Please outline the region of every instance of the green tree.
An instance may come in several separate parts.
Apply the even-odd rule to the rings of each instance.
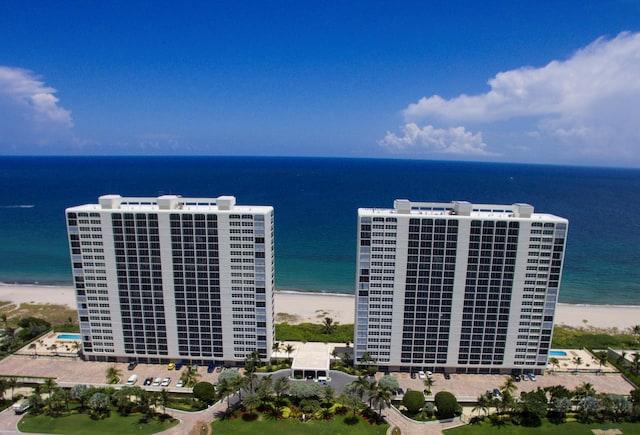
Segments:
[[[246,395],[244,399],[243,400],[243,405],[248,412],[252,414],[253,414],[253,411],[259,407],[261,403],[261,400],[257,393],[252,393],[247,395]]]
[[[211,383],[207,382],[198,382],[193,388],[193,393],[196,398],[202,402],[211,405],[215,400],[215,388]]]
[[[489,409],[491,406],[492,402],[490,398],[485,394],[480,394],[477,399],[474,407],[471,412],[474,412],[481,411],[483,416],[487,414]]]
[[[104,418],[108,415],[109,409],[109,399],[107,395],[101,392],[95,392],[91,397],[88,402],[88,406],[91,410],[91,417],[96,419],[100,419]]]
[[[427,395],[431,395],[431,389],[435,381],[434,380],[432,377],[428,377],[422,382],[424,382],[425,388],[425,392]]]
[[[580,357],[577,356],[572,359],[572,363],[576,365],[576,374],[579,366],[583,364],[583,361],[581,357]]]
[[[86,405],[86,403],[89,398],[87,395],[87,391],[90,389],[86,385],[82,384],[76,384],[70,391],[70,399],[77,401],[80,405],[82,410]]]
[[[439,391],[434,397],[434,403],[436,407],[438,417],[442,419],[445,418],[451,418],[455,416],[460,410],[460,406],[457,401],[455,397],[452,393],[445,391]]]
[[[528,392],[522,392],[519,407],[522,418],[523,424],[527,426],[537,426],[541,425],[541,419],[546,416],[548,409],[548,404],[546,394],[540,387],[536,391]]]
[[[166,407],[170,400],[170,395],[168,390],[164,388],[160,391],[159,396],[159,401],[161,405],[163,408],[163,414],[166,414]]]
[[[373,402],[378,408],[378,413],[380,420],[382,417],[382,409],[390,406],[391,400],[395,394],[390,388],[382,387],[378,386],[373,397]]]
[[[284,350],[284,351],[287,355],[287,357],[289,361],[290,364],[291,362],[291,354],[295,352],[295,347],[291,344],[289,343],[285,345]]]
[[[579,405],[579,415],[582,421],[586,423],[591,422],[592,417],[600,411],[601,407],[600,403],[598,399],[592,396],[587,396],[580,400]]]
[[[389,375],[383,375],[378,382],[379,387],[383,388],[387,388],[392,390],[395,391],[399,388],[399,384],[397,379],[393,376]]]
[[[551,409],[557,416],[563,422],[567,412],[569,412],[572,408],[572,403],[569,397],[556,397],[552,399],[551,405]]]
[[[259,396],[263,403],[267,402],[271,396],[273,392],[273,380],[272,375],[268,375],[261,378],[258,384],[257,391],[258,396]]]
[[[576,400],[580,400],[586,397],[595,396],[597,393],[592,384],[585,382],[578,386],[574,390],[573,395]]]
[[[337,325],[332,318],[326,316],[323,320],[322,325],[322,329],[325,334],[328,335],[332,334],[335,330]]]
[[[284,377],[281,377],[276,380],[273,385],[273,390],[279,399],[280,398],[281,398],[283,394],[287,393],[287,391],[289,391],[291,384],[288,378]]]
[[[425,402],[425,398],[422,392],[413,390],[406,392],[402,400],[402,404],[407,408],[408,412],[412,414],[416,414],[424,406]]]
[[[224,378],[219,381],[217,388],[217,392],[218,396],[221,400],[227,399],[227,413],[230,407],[230,397],[235,391],[231,384],[230,380]]]
[[[514,381],[513,377],[509,376],[507,376],[504,383],[500,386],[500,391],[502,395],[508,394],[512,396],[513,396],[516,390],[517,390],[517,386]]]
[[[551,357],[550,359],[549,357],[549,361],[552,366],[552,373],[555,374],[555,370],[559,367],[559,359],[555,357]]]
[[[600,351],[594,354],[596,360],[599,364],[599,369],[602,370],[602,366],[607,363],[608,359],[607,352],[605,351]]]
[[[18,380],[14,377],[10,377],[6,382],[7,388],[11,389],[11,399],[13,402],[14,398],[14,391],[15,389],[18,385]]]
[[[181,376],[181,378],[185,383],[187,387],[193,387],[199,380],[201,376],[197,371],[197,369],[193,366],[190,365],[186,367]]]
[[[115,365],[111,365],[113,366],[108,367],[106,371],[106,380],[108,384],[115,384],[119,383],[122,373]]]
[[[282,347],[282,345],[279,341],[275,341],[272,346],[272,352],[276,354],[276,357],[274,358],[277,358],[277,354],[281,351]]]

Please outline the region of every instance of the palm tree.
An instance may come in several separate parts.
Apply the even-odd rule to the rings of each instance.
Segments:
[[[114,365],[107,368],[106,373],[106,379],[108,384],[117,384],[120,380],[121,375],[122,377],[122,372]]]
[[[170,397],[169,393],[167,389],[163,388],[160,392],[159,396],[158,396],[160,404],[162,405],[163,409],[163,414],[166,414],[166,405],[169,403]]]
[[[257,388],[257,393],[261,400],[262,400],[265,404],[270,397],[273,391],[273,379],[272,375],[268,375],[261,378],[259,384]]]
[[[640,342],[640,324],[639,325],[635,325],[631,328],[632,336],[633,334],[637,342]]]
[[[290,355],[295,351],[295,347],[291,344],[289,342],[284,348],[284,352],[286,353],[290,364],[291,360]]]
[[[392,398],[394,394],[389,388],[381,387],[376,389],[374,397],[374,402],[378,407],[378,413],[380,420],[382,417],[382,409],[386,407],[390,406]]]
[[[190,365],[186,367],[186,368],[182,374],[181,378],[185,383],[187,387],[193,387],[197,383],[201,376],[197,371],[198,370],[194,367]]]
[[[434,379],[431,377],[427,377],[424,381],[425,388],[426,392],[427,395],[431,395],[431,387],[432,387],[434,383]]]
[[[576,373],[578,372],[578,368],[583,362],[582,358],[578,356],[577,356],[572,359],[572,364],[573,362],[576,366]]]
[[[346,364],[350,364],[350,362],[352,354],[348,351],[347,351],[343,353],[343,357]]]
[[[640,371],[640,355],[638,352],[634,352],[632,355],[633,360],[632,361],[631,365],[631,369],[634,374],[638,374]]]
[[[275,341],[272,346],[272,352],[276,354],[275,358],[277,358],[277,354],[279,353],[282,348],[282,344],[280,342],[276,341]]]
[[[230,404],[230,396],[234,393],[235,389],[232,386],[230,382],[223,378],[224,379],[220,380],[218,385],[216,388],[218,395],[222,400],[227,399],[227,411],[229,410]]]
[[[281,377],[276,380],[273,385],[273,389],[279,399],[280,399],[282,395],[286,393],[289,389],[290,387],[290,383],[289,379],[285,377]]]
[[[322,328],[325,334],[329,335],[329,334],[333,333],[337,325],[332,318],[328,317],[324,317],[322,325]]]
[[[53,378],[46,378],[43,385],[44,385],[45,390],[50,397],[51,395],[51,394],[54,389],[57,385],[55,379]]]
[[[74,341],[72,344],[72,350],[76,352],[77,354],[82,348],[81,343],[77,341]]]
[[[251,393],[246,396],[242,402],[244,407],[249,413],[253,414],[253,411],[259,407],[261,403],[260,397],[256,394],[255,393]]]
[[[56,357],[57,355],[58,357],[58,351],[57,353],[58,345],[55,343],[54,343],[49,346],[49,350],[53,351]]]
[[[602,365],[607,363],[608,359],[607,352],[605,351],[600,351],[595,354],[595,358],[599,364],[599,368],[600,372],[602,368]]]
[[[487,414],[489,409],[491,405],[491,399],[486,395],[488,394],[480,394],[477,399],[475,407],[471,410],[473,411],[471,412],[482,411],[483,415],[483,417]]]
[[[13,402],[14,398],[14,390],[17,386],[18,385],[18,381],[16,378],[12,377],[13,378],[9,378],[6,383],[7,387],[11,389],[11,399]]]
[[[558,358],[554,357],[549,358],[549,360],[552,366],[552,373],[555,374],[555,369],[558,368],[560,363],[559,362]]]
[[[513,377],[509,376],[507,376],[504,383],[500,388],[500,390],[503,395],[507,394],[513,397],[514,392],[517,390],[517,386],[515,384]]]

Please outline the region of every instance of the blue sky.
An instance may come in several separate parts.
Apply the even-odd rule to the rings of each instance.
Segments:
[[[249,155],[322,156],[462,160],[640,167],[640,2],[632,0],[586,1],[443,1],[395,2],[362,1],[177,2],[19,1],[0,1],[0,155],[168,155]]]

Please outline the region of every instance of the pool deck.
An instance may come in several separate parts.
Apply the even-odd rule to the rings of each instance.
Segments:
[[[35,349],[29,345],[25,346],[15,353],[19,355],[44,356],[61,356],[76,357],[81,347],[75,347],[74,343],[78,343],[78,346],[81,346],[81,339],[76,340],[58,339],[58,335],[64,335],[65,333],[55,332],[51,332],[31,343],[35,345]],[[66,333],[70,334],[74,333]]]
[[[554,349],[551,351],[565,352],[566,356],[556,356],[550,355],[549,358],[557,358],[560,366],[554,367],[550,364],[547,365],[547,373],[572,373],[576,371],[583,373],[594,373],[598,372],[607,373],[614,373],[618,370],[607,364],[600,365],[595,356],[586,350],[582,349]],[[580,358],[582,364],[576,365],[575,363],[575,358]]]

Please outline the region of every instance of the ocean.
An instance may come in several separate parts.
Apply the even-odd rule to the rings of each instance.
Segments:
[[[276,288],[284,290],[321,291],[352,293],[355,281],[356,221],[358,207],[392,208],[394,199],[405,198],[413,201],[446,202],[463,199],[476,203],[505,204],[524,202],[534,205],[536,211],[552,213],[570,219],[568,241],[560,302],[599,304],[640,304],[640,170],[532,165],[364,159],[242,157],[0,157],[0,282],[70,285],[71,277],[64,214],[64,208],[97,201],[99,195],[114,193],[124,196],[153,196],[169,194],[197,197],[236,196],[239,204],[273,205],[275,209]]]

